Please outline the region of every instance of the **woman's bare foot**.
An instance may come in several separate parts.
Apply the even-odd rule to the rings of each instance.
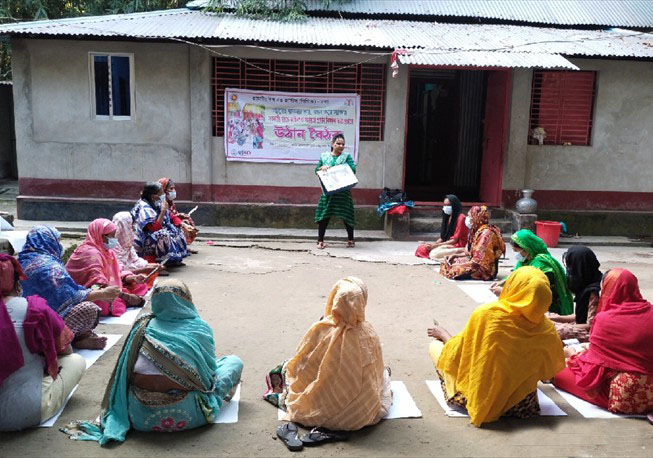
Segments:
[[[145,300],[139,296],[134,294],[124,293],[120,296],[128,307],[140,307],[144,306],[145,302]]]
[[[325,242],[321,241],[322,242],[317,242],[317,249],[321,250],[325,248],[326,246]]]
[[[105,348],[107,341],[106,337],[97,336],[96,334],[90,334],[90,335],[77,340],[72,343],[73,347],[77,349],[83,349],[100,350]]]

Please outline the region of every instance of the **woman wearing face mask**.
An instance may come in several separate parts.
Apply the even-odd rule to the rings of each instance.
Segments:
[[[170,178],[160,178],[158,181],[161,185],[165,194],[169,209],[171,223],[176,227],[183,231],[188,245],[190,245],[195,239],[199,232],[192,219],[188,214],[178,212],[174,202],[177,196],[175,184]],[[192,254],[197,253],[197,251],[189,248],[188,252]]]
[[[569,315],[573,313],[573,297],[567,285],[567,278],[565,269],[550,253],[545,243],[531,231],[526,229],[522,229],[511,236],[511,246],[515,252],[515,257],[517,261],[516,270],[523,266],[530,266],[535,267],[544,272],[549,280],[552,292],[552,302],[548,311],[561,315]],[[501,291],[501,284],[494,284],[490,289],[498,295]]]
[[[145,184],[140,198],[131,211],[132,216],[135,223],[135,237],[134,244],[137,254],[149,262],[153,263],[169,255],[166,265],[184,265],[182,261],[184,257],[188,256],[187,243],[183,232],[172,223],[169,208],[169,204],[161,184],[157,182],[149,182]]]
[[[141,274],[137,275],[130,271],[121,271],[119,264],[112,250],[117,244],[116,233],[116,226],[110,221],[106,219],[97,219],[89,224],[86,237],[83,243],[77,247],[66,264],[66,268],[72,279],[77,283],[92,290],[102,289],[113,286],[121,289],[120,293],[113,301],[99,300],[94,301],[100,308],[103,316],[111,315],[120,317],[125,311],[127,306],[143,306],[145,301],[141,298],[149,291],[145,282],[145,276]]]
[[[468,213],[471,221],[469,252],[447,257],[440,267],[440,273],[448,278],[458,280],[471,279],[488,281],[495,278],[498,271],[498,262],[500,257],[505,254],[506,248],[499,228],[489,224],[490,213],[486,206],[473,206]]]
[[[429,258],[435,260],[440,260],[447,256],[458,253],[462,249],[464,249],[468,242],[468,228],[465,223],[466,218],[462,211],[462,205],[457,196],[451,194],[446,196],[443,202],[442,219],[439,239],[432,243],[423,243],[419,245],[415,253],[416,257]]]

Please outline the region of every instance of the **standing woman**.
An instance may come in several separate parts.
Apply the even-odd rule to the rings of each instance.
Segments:
[[[317,249],[325,249],[324,236],[330,219],[333,215],[343,220],[348,236],[348,240],[347,247],[352,249],[355,245],[354,238],[354,227],[355,223],[353,199],[350,190],[346,190],[327,196],[323,193],[319,200],[315,215],[315,222],[318,223],[318,236]],[[350,153],[344,152],[345,144],[345,139],[343,134],[336,134],[332,139],[330,152],[322,153],[319,161],[315,169],[315,173],[321,170],[326,170],[334,165],[347,164],[355,174],[356,167]]]
[[[188,256],[186,239],[182,231],[173,225],[170,218],[169,205],[162,186],[157,182],[149,182],[145,184],[140,198],[131,211],[133,219],[136,224],[134,245],[137,253],[147,261],[153,263],[167,255],[170,255],[167,265],[183,265],[182,261],[184,257]]]

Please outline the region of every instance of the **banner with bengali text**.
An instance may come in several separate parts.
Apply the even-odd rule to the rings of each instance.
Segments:
[[[333,136],[338,133],[343,133],[346,141],[345,151],[351,154],[357,163],[359,140],[360,96],[356,94],[329,94],[262,91],[226,88],[225,93],[225,111],[224,130],[225,154],[228,161],[268,162],[285,163],[317,163],[321,153],[330,150],[330,143]]]

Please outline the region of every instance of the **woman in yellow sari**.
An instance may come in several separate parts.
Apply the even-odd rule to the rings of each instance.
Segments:
[[[550,379],[565,367],[562,344],[553,324],[545,316],[551,301],[551,290],[546,275],[534,267],[524,267],[515,271],[507,280],[498,301],[476,307],[462,333],[453,337],[439,325],[428,330],[428,335],[435,338],[429,348],[429,354],[435,365],[448,403],[466,408],[474,425],[479,427],[484,423],[495,421],[502,416],[515,416],[524,418],[539,414],[539,405],[536,392],[538,380]]]

